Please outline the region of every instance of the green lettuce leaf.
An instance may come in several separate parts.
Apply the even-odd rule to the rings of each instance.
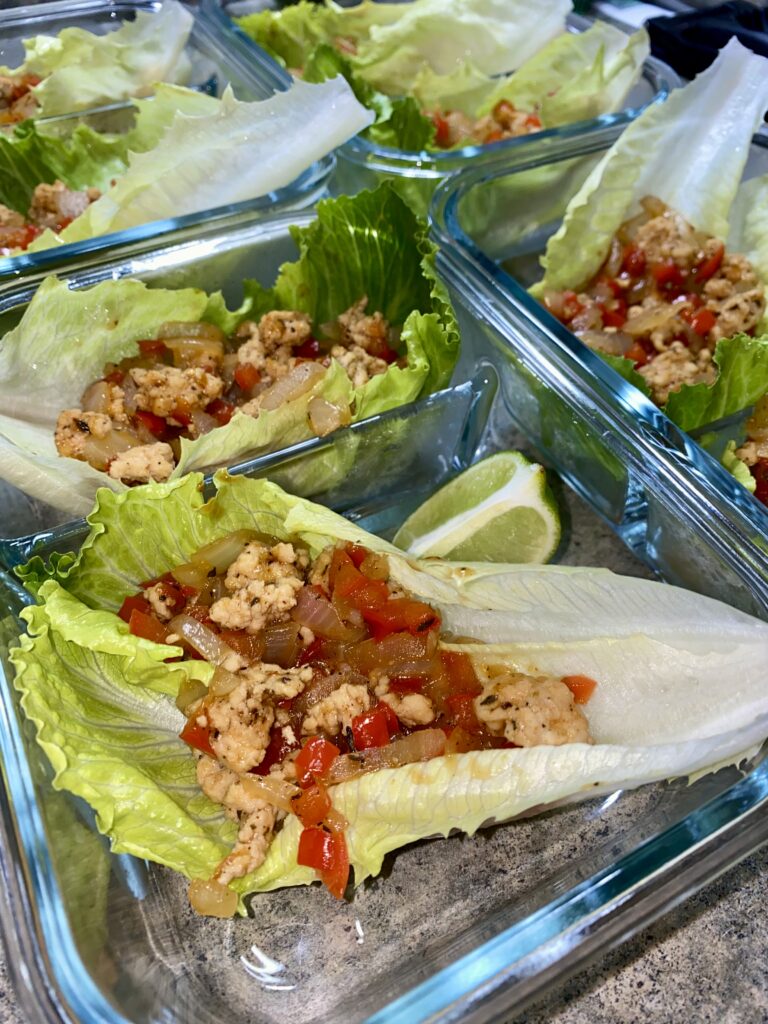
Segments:
[[[544,128],[550,128],[596,117],[619,109],[641,74],[643,63],[651,49],[646,31],[642,29],[629,37],[622,31],[604,22],[597,21],[584,33],[564,33],[549,43],[507,79],[502,79],[485,100],[476,114],[488,113],[500,100],[508,100],[520,110],[538,111]]]
[[[536,807],[737,762],[768,733],[768,700],[764,685],[768,626],[727,606],[680,589],[597,570],[544,566],[459,565],[410,559],[325,508],[288,495],[271,483],[218,475],[218,497],[203,505],[197,477],[117,494],[101,492],[83,551],[39,591],[43,603],[24,612],[30,631],[13,654],[22,704],[55,771],[55,786],[83,797],[96,811],[98,828],[110,836],[113,849],[152,859],[192,877],[208,877],[233,840],[234,829],[196,788],[193,756],[176,736],[183,723],[163,675],[199,672],[199,663],[163,664],[107,620],[125,595],[220,535],[245,526],[304,542],[315,555],[328,543],[347,538],[388,554],[394,580],[440,609],[445,628],[456,634],[472,632],[483,644],[458,645],[477,662],[504,662],[522,672],[593,675],[601,684],[585,709],[596,744],[475,752],[371,774],[333,789],[333,803],[349,820],[347,840],[356,883],[379,871],[384,854],[421,838],[458,829],[470,833],[490,821],[502,821]],[[263,867],[234,885],[241,894],[312,882],[314,874],[296,863],[299,826],[291,818],[274,841]],[[116,634],[125,645],[136,644],[135,656],[113,653]]]
[[[71,243],[156,220],[179,216],[262,196],[289,184],[311,165],[370,123],[371,116],[357,101],[343,78],[316,84],[296,82],[291,89],[255,103],[236,101],[229,86],[220,100],[204,97],[206,110],[197,110],[202,100],[188,103],[149,151],[130,153],[127,167],[114,186],[55,237],[49,232],[29,249],[48,247],[54,242]],[[149,127],[159,131],[160,119]],[[155,110],[147,104],[147,114]]]
[[[620,225],[637,211],[642,197],[653,194],[683,215],[697,229],[724,239],[728,234],[728,218],[748,155],[749,143],[768,104],[768,80],[766,58],[759,57],[732,39],[709,68],[683,89],[675,91],[665,103],[651,106],[624,131],[571,200],[561,227],[550,239],[542,263],[546,274],[535,290],[538,295],[545,289],[579,289],[596,273],[608,253],[610,242]],[[704,125],[718,125],[718,131],[703,130]]]
[[[713,384],[684,385],[680,390],[671,393],[664,409],[668,416],[684,430],[690,431],[731,415],[750,406],[768,391],[768,337],[756,338],[745,335],[738,335],[718,342],[713,358],[719,372]]]
[[[0,136],[0,203],[26,216],[35,187],[42,182],[51,184],[58,179],[75,190],[93,187],[103,190],[109,189],[112,178],[124,172],[127,161],[127,140],[120,136],[103,135],[82,124],[78,125],[69,137],[64,139],[44,135],[31,120],[15,127],[11,134]]]
[[[160,81],[183,82],[188,77],[190,66],[184,50],[193,22],[192,14],[177,0],[165,0],[158,12],[139,12],[133,21],[125,23],[115,31],[100,36],[77,27],[64,28],[57,36],[41,35],[25,41],[25,60],[20,68],[2,69],[2,73],[35,74],[44,80],[33,90],[41,107],[40,116],[50,116],[95,107],[151,92],[153,86]]]
[[[721,458],[721,462],[724,468],[728,470],[736,480],[750,492],[754,494],[756,489],[756,480],[750,471],[748,466],[737,456],[736,451],[737,446],[735,441],[731,440],[727,444]]]
[[[128,280],[104,282],[91,289],[72,291],[55,277],[44,281],[19,324],[4,337],[0,354],[0,473],[15,485],[55,506],[83,515],[90,508],[98,485],[122,491],[125,486],[81,462],[58,457],[52,436],[59,411],[78,407],[84,387],[101,375],[104,365],[136,354],[138,340],[152,336],[163,321],[212,322],[229,334],[246,318],[257,318],[273,308],[306,311],[317,325],[330,321],[366,294],[370,310],[380,310],[393,325],[402,324],[400,351],[407,359],[407,366],[394,365],[359,388],[354,388],[342,368],[334,362],[310,394],[254,419],[238,412],[229,423],[193,441],[182,441],[182,455],[173,475],[235,463],[247,455],[273,451],[312,436],[306,409],[313,396],[353,407],[353,420],[370,417],[438,390],[449,382],[458,355],[459,339],[454,313],[434,268],[434,248],[427,238],[427,228],[388,184],[376,191],[319,203],[316,220],[308,227],[293,230],[300,254],[296,262],[284,264],[272,289],[247,281],[242,309],[230,312],[219,295],[210,296],[198,289],[163,290]],[[349,470],[352,448],[334,466],[325,462],[322,477],[326,484]],[[316,492],[317,471],[294,484],[303,491]]]

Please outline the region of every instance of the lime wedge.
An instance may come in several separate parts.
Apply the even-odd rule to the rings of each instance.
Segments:
[[[556,502],[547,484],[545,469],[518,452],[508,451],[495,454],[473,465],[435,493],[403,523],[394,538],[394,544],[418,557],[437,556],[456,561],[480,561],[514,563],[545,563],[555,554],[561,535],[561,524]]]

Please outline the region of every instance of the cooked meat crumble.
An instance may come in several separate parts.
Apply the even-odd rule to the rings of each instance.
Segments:
[[[65,410],[60,414],[54,438],[59,455],[80,459],[128,484],[168,479],[179,459],[181,438],[194,439],[228,422],[236,412],[255,417],[313,391],[334,359],[341,365],[355,388],[360,388],[395,362],[406,365],[397,352],[400,331],[390,326],[380,312],[366,313],[366,295],[330,323],[319,326],[316,338],[310,318],[301,311],[272,310],[256,321],[244,321],[229,339],[214,325],[203,323],[167,323],[160,326],[157,338],[138,341],[138,354],[106,367],[102,378],[86,387],[79,408]],[[308,429],[322,436],[351,421],[352,409],[315,396],[308,402]],[[245,603],[256,594],[233,595],[222,613],[250,617]],[[14,230],[14,215],[8,210],[9,230]],[[254,617],[254,629],[262,628]]]

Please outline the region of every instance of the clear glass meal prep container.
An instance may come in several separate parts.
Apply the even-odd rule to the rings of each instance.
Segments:
[[[441,246],[440,269],[456,293],[464,316],[480,319],[500,374],[502,401],[508,414],[567,480],[607,519],[637,554],[669,580],[718,597],[755,614],[768,617],[768,511],[705,450],[554,318],[525,289],[542,275],[538,260],[571,195],[615,137],[609,129],[569,146],[552,139],[546,157],[499,156],[444,183],[435,195],[432,210],[434,234]],[[671,514],[675,501],[693,493],[694,480],[707,492],[697,513],[709,538],[705,546]],[[615,450],[615,435],[620,432],[640,444],[646,436],[657,446],[657,457],[636,465],[629,451]],[[714,451],[720,451],[743,415],[696,431]],[[745,176],[768,172],[768,139],[755,135]],[[583,418],[598,416],[601,427],[590,435],[583,428]]]
[[[610,125],[622,128],[640,114],[650,103],[663,101],[680,80],[670,67],[650,56],[644,63],[642,76],[627,98],[625,108],[620,111],[536,134],[498,142],[487,146],[469,146],[445,152],[407,151],[377,145],[358,135],[339,148],[336,168],[330,186],[333,194],[353,194],[364,189],[373,188],[383,179],[394,179],[406,190],[409,201],[425,209],[436,185],[450,173],[482,163],[489,154],[512,153],[536,154],[551,139],[574,140]],[[232,19],[246,13],[240,0],[201,0],[204,17],[244,42],[251,49],[251,59],[264,77],[271,76],[275,89],[288,89],[292,80],[289,73],[240,29]],[[584,31],[591,21],[573,14],[568,21],[573,31]]]
[[[723,770],[688,786],[683,780],[610,795],[482,831],[475,837],[423,842],[387,858],[382,878],[366,881],[349,903],[333,901],[318,885],[256,896],[250,918],[226,922],[196,917],[188,909],[185,881],[162,868],[108,852],[106,841],[95,835],[85,805],[49,788],[47,763],[20,714],[11,684],[0,687],[0,749],[7,800],[0,802],[4,885],[0,908],[9,972],[27,1020],[105,1022],[367,1021],[371,1024],[504,1020],[608,947],[621,941],[768,840],[768,770],[760,754],[742,769]],[[388,517],[382,491],[366,493],[367,480],[351,473],[341,505],[364,525],[390,530],[415,485],[428,488],[457,466],[477,442],[494,363],[502,378],[502,392],[479,450],[519,444],[506,397],[546,388],[555,400],[573,385],[548,352],[525,366],[498,358],[506,345],[490,284],[457,279],[448,251],[439,260],[462,319],[465,348],[455,379],[465,378],[476,364],[490,380],[468,404],[482,407],[468,427],[466,394],[443,453],[436,442],[423,445],[423,463],[415,468],[408,447],[421,439],[418,429],[378,461],[395,515]],[[634,484],[623,489],[628,507],[634,507],[640,484],[659,509],[646,546],[665,573],[675,574],[664,558],[667,537],[689,536],[714,573],[724,567],[749,590],[754,580],[738,561],[741,521],[722,505],[706,474],[698,474],[652,423],[638,432],[630,406],[593,384],[590,403],[572,408],[573,427],[624,465]],[[79,283],[127,273],[163,285],[228,284],[253,274],[269,281],[280,263],[295,254],[284,216],[217,234],[213,226],[150,255],[123,256],[79,276]],[[627,573],[648,573],[586,505],[571,495],[571,523],[563,559],[574,564],[603,564]],[[14,613],[26,597],[10,574],[0,574],[0,654],[17,635]],[[40,551],[76,548],[83,526],[75,523],[40,537]],[[32,547],[19,542],[2,545],[7,564],[25,559]],[[579,486],[587,496],[594,483],[586,474]],[[573,360],[578,385],[590,383]],[[29,285],[18,288],[18,305]]]
[[[119,245],[158,239],[189,224],[234,221],[253,210],[277,212],[302,209],[312,205],[325,193],[334,165],[334,157],[330,154],[309,167],[294,182],[261,197],[180,217],[152,222],[87,240],[33,253],[0,258],[0,279],[54,268],[80,258],[102,253]],[[123,21],[132,20],[137,12],[157,11],[162,0],[56,0],[7,10],[0,10],[0,65],[17,66],[23,59],[22,40],[38,34],[54,35],[66,27],[75,26],[100,34],[118,28]],[[203,17],[197,9],[191,9],[194,21],[186,49],[192,68],[189,86],[218,97],[230,83],[238,99],[246,101],[265,100],[274,94],[273,78],[252,61],[249,47],[242,40]],[[82,121],[99,131],[124,131],[132,121],[135,108],[128,101],[101,108],[41,119],[46,131],[69,132]]]

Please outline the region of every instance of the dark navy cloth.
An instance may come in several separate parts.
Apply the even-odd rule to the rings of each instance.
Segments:
[[[705,11],[651,19],[647,23],[653,54],[676,70],[682,77],[690,79],[708,67],[714,60],[718,52],[734,34],[746,47],[768,58],[768,10],[756,7],[745,0],[733,0]]]

